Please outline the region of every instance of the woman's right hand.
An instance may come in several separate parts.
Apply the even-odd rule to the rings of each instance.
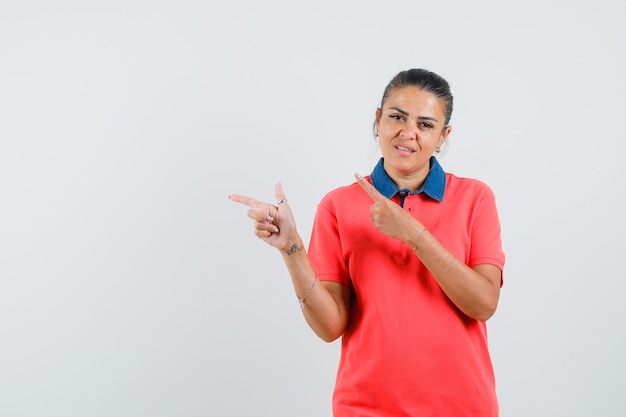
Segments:
[[[249,197],[240,195],[230,195],[228,199],[246,205],[250,208],[247,213],[250,218],[254,220],[254,231],[257,237],[281,251],[292,280],[295,291],[301,303],[308,324],[319,337],[328,342],[335,340],[343,334],[349,320],[351,288],[345,285],[335,282],[323,281],[316,285],[319,280],[313,269],[301,239],[297,232],[294,218],[285,198],[281,183],[277,183],[275,189],[276,204],[265,203]]]
[[[256,236],[272,246],[282,251],[287,251],[293,246],[297,239],[296,225],[295,220],[286,199],[280,182],[275,185],[275,195],[277,203],[273,204],[262,202],[250,197],[234,194],[229,196],[230,200],[246,205],[250,208],[247,213],[248,217],[254,220],[254,227]]]

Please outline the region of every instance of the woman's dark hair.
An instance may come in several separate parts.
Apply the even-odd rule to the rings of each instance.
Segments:
[[[380,108],[382,109],[384,104],[388,97],[394,89],[406,87],[415,87],[421,90],[431,93],[443,101],[444,107],[445,122],[443,126],[447,126],[451,117],[453,106],[453,99],[448,82],[440,76],[433,72],[423,69],[410,69],[398,73],[389,83],[385,89],[382,98]]]

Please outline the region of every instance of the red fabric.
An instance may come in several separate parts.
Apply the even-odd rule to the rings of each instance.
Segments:
[[[342,337],[342,349],[333,399],[334,417],[395,416],[469,416],[492,417],[498,415],[494,376],[488,349],[485,323],[471,319],[458,310],[442,291],[433,277],[407,245],[376,230],[371,222],[369,208],[374,202],[357,183],[332,191],[322,199],[318,207],[310,243],[309,255],[319,279],[340,282],[353,288],[350,322]],[[444,202],[438,202],[423,194],[411,195],[405,199],[404,207],[423,223],[442,245],[469,266],[487,263],[503,268],[505,258],[501,248],[500,227],[493,192],[482,182],[448,175]]]

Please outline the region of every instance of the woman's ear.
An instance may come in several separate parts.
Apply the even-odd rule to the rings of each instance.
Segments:
[[[453,128],[449,125],[443,129],[439,139],[437,148],[439,148],[443,145],[446,140],[452,129]]]

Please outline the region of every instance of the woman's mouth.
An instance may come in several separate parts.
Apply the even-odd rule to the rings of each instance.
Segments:
[[[405,147],[399,145],[395,145],[394,148],[397,149],[401,153],[406,155],[410,155],[415,152],[415,150]]]

